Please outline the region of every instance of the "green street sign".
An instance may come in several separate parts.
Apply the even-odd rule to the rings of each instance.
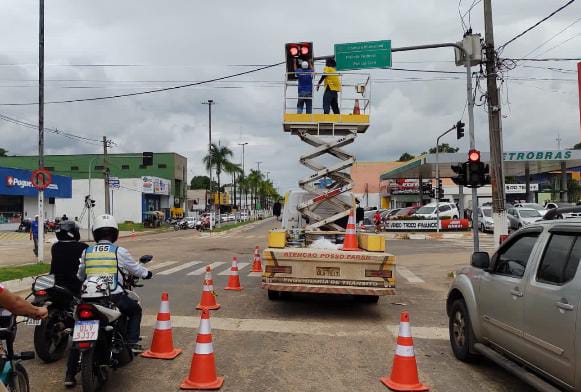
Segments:
[[[351,43],[335,44],[334,49],[337,66],[337,71],[378,68],[388,68],[392,66],[391,53],[391,40],[383,40],[381,41],[374,41]]]

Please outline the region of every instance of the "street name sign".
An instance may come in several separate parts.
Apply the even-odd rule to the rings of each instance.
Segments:
[[[372,41],[352,43],[347,43],[335,44],[334,49],[337,66],[337,71],[365,69],[380,68],[388,68],[392,66],[391,51],[391,40],[382,40],[380,41]]]
[[[114,189],[119,189],[120,187],[120,179],[117,177],[109,177],[109,178],[108,182],[110,187]]]

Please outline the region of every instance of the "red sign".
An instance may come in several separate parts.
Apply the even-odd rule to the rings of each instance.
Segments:
[[[441,220],[441,229],[445,230],[464,229],[470,228],[470,220],[468,219],[443,219],[445,220]]]
[[[39,191],[46,189],[50,185],[52,181],[52,175],[48,170],[44,169],[37,169],[32,172],[31,181],[32,185]]]

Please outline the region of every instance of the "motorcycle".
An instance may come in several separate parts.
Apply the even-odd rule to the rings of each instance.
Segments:
[[[196,221],[195,226],[196,230],[200,231],[209,230],[210,228],[210,217],[208,216],[203,216],[200,220]]]
[[[181,220],[174,223],[173,227],[175,231],[182,230],[186,230],[188,229],[188,225],[186,221],[185,220]]]
[[[22,363],[22,361],[34,359],[34,352],[22,352],[18,354],[14,352],[14,342],[16,338],[17,328],[16,316],[12,314],[6,309],[0,309],[0,367],[2,371],[0,375],[0,381],[10,392],[29,392],[30,390],[28,373]]]
[[[80,302],[76,309],[73,336],[73,343],[80,352],[80,364],[82,387],[83,392],[93,392],[101,389],[108,379],[109,368],[114,370],[129,364],[133,359],[134,355],[127,342],[126,336],[127,328],[127,318],[123,316],[111,298],[111,283],[114,278],[110,274],[100,276],[91,276],[84,282]],[[123,287],[128,296],[139,303],[141,298],[131,289],[144,286],[138,283],[140,278],[134,277],[120,269],[124,277]],[[148,255],[140,257],[140,262],[144,264],[152,260],[153,256]]]
[[[74,310],[80,299],[72,292],[66,288],[56,285],[54,275],[43,275],[36,278],[32,286],[33,304],[37,306],[47,306],[48,310],[48,317],[40,322],[35,328],[34,333],[34,346],[37,354],[44,362],[49,363],[59,360],[64,357],[69,342],[70,332],[74,326]]]

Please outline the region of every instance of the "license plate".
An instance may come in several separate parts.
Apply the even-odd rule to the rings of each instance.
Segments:
[[[339,277],[340,275],[340,268],[338,267],[316,267],[316,275],[319,276]]]
[[[97,340],[98,336],[99,324],[99,320],[90,320],[88,321],[76,321],[73,332],[73,341],[77,342],[78,341],[92,341]]]
[[[37,320],[32,318],[28,318],[26,321],[26,325],[29,326],[36,326],[41,325],[41,320]]]

